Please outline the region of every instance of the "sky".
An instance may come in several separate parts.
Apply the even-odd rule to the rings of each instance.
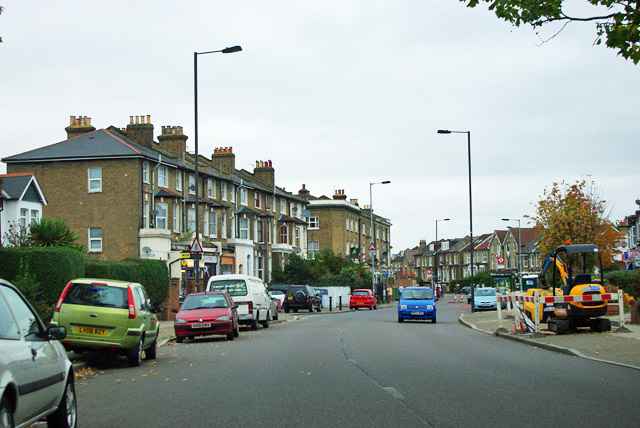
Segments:
[[[618,56],[615,50],[595,45],[595,24],[587,23],[545,28],[515,27],[497,18],[484,5],[471,9],[458,0],[326,0],[315,2],[294,0],[198,1],[46,1],[0,0],[5,9],[0,18],[0,125],[0,159],[64,140],[70,116],[89,116],[95,128],[126,127],[131,115],[150,115],[157,137],[163,125],[184,126],[188,150],[194,151],[194,54],[241,44],[242,53],[198,55],[199,153],[209,157],[217,147],[233,147],[237,167],[252,171],[256,160],[273,160],[277,185],[295,193],[304,183],[314,196],[332,196],[336,189],[368,206],[372,187],[374,212],[391,220],[392,253],[435,239],[436,219],[450,218],[449,222],[438,222],[438,238],[460,238],[470,233],[467,134],[438,135],[438,128],[470,132],[474,236],[516,225],[501,218],[521,219],[522,228],[532,226],[524,216],[535,215],[535,204],[554,182],[588,180],[607,203],[612,222],[634,213],[640,192],[638,112],[640,108],[640,67]],[[568,11],[581,17],[590,14],[584,0],[569,0]],[[370,185],[389,179],[391,184]]]

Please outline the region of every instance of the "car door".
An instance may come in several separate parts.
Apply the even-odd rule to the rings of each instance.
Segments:
[[[151,326],[152,322],[151,317],[151,312],[148,304],[148,300],[142,286],[136,285],[134,287],[135,298],[140,319],[139,321],[141,324],[140,326],[145,334],[145,340],[143,344],[143,348],[148,346],[155,338],[154,334],[149,335],[148,333],[152,330]]]
[[[40,415],[44,412],[56,406],[62,394],[65,378],[65,365],[63,356],[59,355],[58,350],[46,337],[46,331],[40,320],[23,298],[11,287],[1,285],[0,299],[8,306],[15,322],[14,330],[8,333],[15,338],[2,345],[10,356],[10,366],[18,391],[18,405],[15,412],[15,420],[19,423]]]

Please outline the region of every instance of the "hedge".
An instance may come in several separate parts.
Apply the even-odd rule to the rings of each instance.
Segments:
[[[136,259],[127,259],[119,262],[109,261],[87,261],[85,268],[85,276],[91,278],[101,278],[128,281],[143,284],[153,306],[159,306],[166,298],[168,294],[169,284],[169,273],[168,268],[165,262],[160,260]]]
[[[607,272],[604,274],[605,278],[605,283],[619,287],[625,292],[637,298],[640,297],[640,268],[635,270],[627,271],[624,270]]]

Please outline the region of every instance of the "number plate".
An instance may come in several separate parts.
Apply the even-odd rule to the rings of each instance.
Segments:
[[[288,296],[288,300],[293,300],[293,296]]]
[[[197,329],[200,328],[209,328],[211,327],[211,323],[195,323],[191,325],[191,328]]]
[[[411,315],[417,316],[421,316],[425,314],[424,313],[423,311],[415,311],[411,312]]]
[[[107,335],[107,329],[101,328],[87,327],[79,326],[78,329],[78,333],[80,334],[99,335],[103,336]]]

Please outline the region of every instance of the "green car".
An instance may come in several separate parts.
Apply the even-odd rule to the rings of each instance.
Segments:
[[[128,361],[131,366],[140,366],[143,349],[147,359],[155,359],[159,326],[157,318],[142,284],[114,280],[81,278],[70,281],[63,291],[55,307],[52,324],[66,327],[67,337],[61,342],[67,351],[115,352],[128,357]]]

